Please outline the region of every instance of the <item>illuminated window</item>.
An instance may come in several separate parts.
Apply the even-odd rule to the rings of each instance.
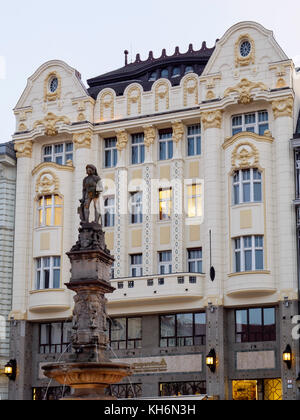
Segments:
[[[61,270],[60,267],[61,263],[61,259],[58,255],[54,257],[44,257],[36,259],[36,270],[35,289],[37,290],[52,289],[56,289],[60,288],[60,274]]]
[[[187,214],[189,218],[197,217],[201,217],[202,215],[202,185],[200,184],[195,184],[191,185],[187,185]]]
[[[164,188],[159,190],[159,219],[162,220],[168,220],[171,218],[172,206],[172,189],[170,188]]]
[[[63,208],[62,203],[62,198],[57,195],[50,195],[44,196],[39,198],[38,205],[38,227],[49,226],[62,226],[62,212]]]
[[[66,165],[67,161],[69,160],[73,161],[73,143],[69,142],[71,143],[64,143],[58,144],[48,145],[43,148],[43,161],[46,162],[52,162],[56,163],[60,165]]]

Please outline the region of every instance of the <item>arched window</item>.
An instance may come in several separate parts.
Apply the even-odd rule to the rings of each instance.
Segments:
[[[157,79],[157,72],[155,71],[156,72],[152,72],[149,77],[148,81],[156,81]]]
[[[233,176],[233,204],[235,205],[244,203],[255,202],[262,202],[262,177],[261,172],[257,169],[243,169],[235,172]]]
[[[46,195],[48,196],[43,196],[39,198],[38,205],[38,227],[51,226],[62,226],[62,213],[63,207],[62,198],[57,195]]]
[[[161,72],[161,78],[168,78],[169,73],[168,69],[163,69]]]
[[[194,72],[193,66],[186,66],[185,69],[185,74],[192,73]]]
[[[174,67],[172,71],[172,77],[176,77],[180,76],[180,67]]]

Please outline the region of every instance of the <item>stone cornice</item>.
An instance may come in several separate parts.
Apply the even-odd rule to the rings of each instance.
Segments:
[[[49,168],[58,170],[63,171],[74,171],[74,166],[68,165],[60,165],[56,163],[52,162],[43,162],[38,165],[32,170],[32,175],[34,175],[40,171],[45,169],[49,169]]]
[[[240,132],[231,137],[226,138],[222,146],[223,149],[225,150],[239,140],[250,139],[260,142],[264,142],[271,143],[271,145],[274,141],[274,137],[267,135],[261,136],[257,134],[250,132]]]

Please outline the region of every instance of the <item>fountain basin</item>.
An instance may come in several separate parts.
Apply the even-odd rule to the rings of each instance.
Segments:
[[[84,362],[66,363],[62,362],[43,366],[44,374],[49,378],[53,379],[62,385],[69,386],[74,390],[72,396],[63,399],[66,400],[108,400],[115,399],[114,397],[105,395],[105,389],[110,385],[118,383],[124,378],[131,375],[130,365],[122,363],[104,362]]]

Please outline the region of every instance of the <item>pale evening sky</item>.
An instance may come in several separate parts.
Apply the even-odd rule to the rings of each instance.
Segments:
[[[145,61],[151,49],[156,57],[160,56],[162,48],[166,48],[168,55],[173,54],[176,46],[180,46],[180,52],[186,52],[191,42],[195,49],[200,49],[202,41],[206,41],[208,47],[214,46],[216,38],[221,38],[230,27],[238,22],[248,20],[257,22],[273,32],[276,40],[288,56],[294,60],[296,66],[300,66],[300,2],[296,0],[253,0],[248,3],[237,0],[210,0],[210,2],[201,0],[150,0],[146,1],[134,0],[116,0],[112,2],[99,0],[52,0],[48,2],[37,0],[14,0],[6,1],[2,0],[0,11],[0,143],[9,141],[15,129],[15,123],[13,110],[27,83],[27,78],[31,76],[40,65],[49,60],[56,59],[62,60],[79,71],[85,84],[87,79],[124,66],[124,50],[128,49],[133,60],[138,52]]]

